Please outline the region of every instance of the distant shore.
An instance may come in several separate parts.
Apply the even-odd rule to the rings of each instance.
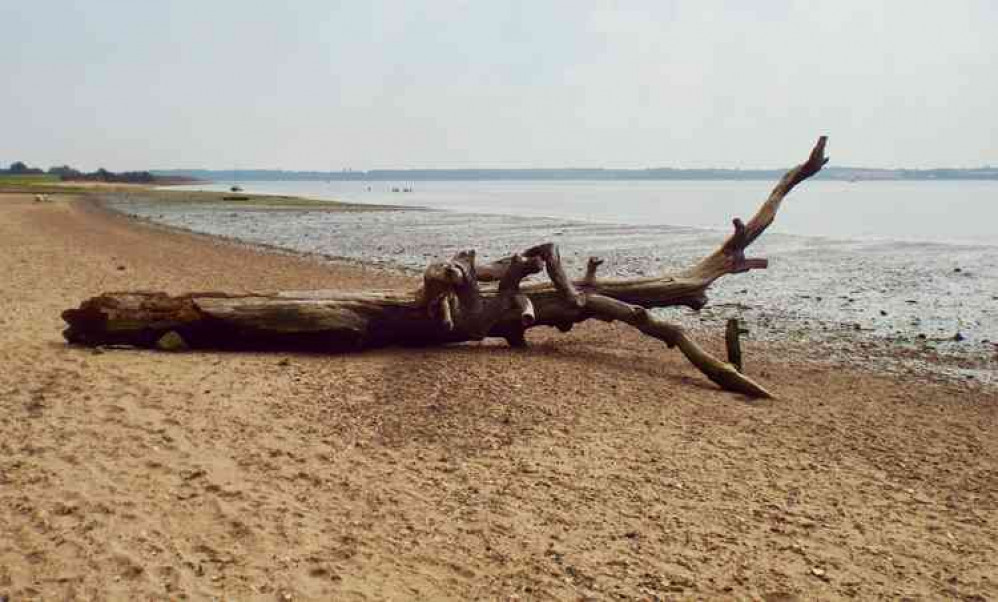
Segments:
[[[165,204],[172,204],[184,206],[209,205],[216,207],[227,207],[260,210],[272,209],[277,210],[302,210],[344,212],[360,212],[406,210],[420,210],[422,208],[383,204],[362,204],[278,194],[258,194],[243,192],[233,192],[186,190],[173,188],[147,187],[121,188],[111,186],[97,188],[91,196],[100,202],[105,203],[133,198]]]
[[[98,201],[103,198],[126,198],[132,195],[139,195],[143,198],[166,203],[212,203],[231,202],[253,207],[284,207],[288,208],[303,207],[318,208],[327,207],[334,210],[363,210],[366,206],[327,200],[311,199],[297,196],[254,194],[239,192],[194,191],[182,190],[174,187],[194,185],[199,181],[182,180],[157,182],[153,184],[85,181],[26,180],[0,177],[0,194],[50,194],[86,196]],[[379,206],[383,210],[388,206]]]
[[[352,170],[335,171],[253,170],[227,170],[191,169],[155,170],[156,175],[168,177],[186,177],[215,182],[269,180],[407,182],[434,180],[439,181],[515,180],[532,181],[680,180],[725,180],[730,181],[753,180],[776,181],[786,169],[673,168],[620,169],[606,168],[510,169],[469,169],[382,169],[362,171]],[[913,169],[894,169],[832,166],[824,168],[816,180],[869,181],[998,180],[998,167]]]

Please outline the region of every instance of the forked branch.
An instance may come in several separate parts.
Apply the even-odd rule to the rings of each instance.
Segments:
[[[688,271],[684,272],[685,276],[703,279],[709,283],[726,274],[739,273],[768,267],[768,260],[760,258],[746,258],[744,252],[773,222],[783,201],[793,188],[808,178],[818,173],[828,161],[824,154],[827,141],[827,136],[820,136],[806,161],[788,171],[776,185],[765,202],[760,207],[746,225],[737,217],[733,219],[734,231],[718,250],[703,259]]]

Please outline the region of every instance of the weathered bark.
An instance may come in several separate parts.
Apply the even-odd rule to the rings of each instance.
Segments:
[[[734,231],[718,249],[688,269],[674,275],[636,279],[600,279],[595,276],[601,261],[591,257],[584,278],[572,281],[565,272],[554,244],[543,244],[490,264],[477,265],[474,251],[461,252],[449,261],[428,266],[422,287],[414,292],[382,292],[348,293],[318,290],[232,295],[221,293],[193,293],[174,297],[154,292],[105,293],[63,313],[66,340],[83,345],[125,344],[153,348],[164,335],[175,331],[191,348],[294,348],[341,350],[392,345],[438,345],[500,336],[514,346],[526,345],[525,330],[539,326],[553,326],[566,333],[574,324],[591,318],[623,322],[678,349],[706,376],[725,389],[758,397],[771,395],[733,366],[711,356],[693,342],[679,326],[655,318],[645,309],[684,305],[699,310],[706,302],[706,290],[719,276],[767,267],[766,259],[745,258],[745,249],[770,225],[787,193],[823,167],[826,138],[821,136],[806,162],[788,171],[748,223],[733,219]],[[545,269],[550,282],[521,284],[523,278]]]
[[[748,330],[741,328],[738,318],[732,318],[727,321],[725,333],[725,338],[728,360],[729,363],[735,367],[739,372],[743,371],[742,357],[740,339],[741,335],[748,334]]]

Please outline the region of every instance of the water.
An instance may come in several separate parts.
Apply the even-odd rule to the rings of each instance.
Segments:
[[[545,217],[614,224],[687,226],[711,229],[726,228],[733,216],[749,217],[769,192],[773,183],[760,181],[529,181],[415,182],[413,193],[392,193],[390,188],[399,185],[385,182],[353,182],[278,181],[239,183],[250,193],[290,195],[357,203],[417,206],[466,213]],[[772,231],[803,235],[850,239],[951,242],[973,244],[998,245],[998,181],[923,181],[919,182],[875,181],[850,182],[817,180],[805,182],[789,196]],[[228,190],[228,184],[177,187],[195,190]]]
[[[873,339],[976,358],[974,365],[993,369],[998,329],[998,182],[805,182],[786,200],[773,228],[752,246],[749,255],[770,258],[770,269],[723,278],[711,288],[708,321],[736,316],[746,321],[757,338]],[[116,204],[121,210],[177,227],[328,256],[420,270],[431,260],[448,257],[460,249],[475,248],[484,258],[497,258],[546,240],[558,242],[569,271],[581,272],[589,254],[607,259],[603,274],[621,276],[650,275],[681,269],[718,246],[727,233],[731,216],[749,217],[772,185],[764,182],[641,182],[416,182],[414,193],[391,193],[385,183],[325,182],[241,182],[247,192],[293,195],[365,203],[429,207],[443,211],[378,211],[353,213],[240,209],[202,204],[131,201]],[[223,190],[225,184],[189,188]]]

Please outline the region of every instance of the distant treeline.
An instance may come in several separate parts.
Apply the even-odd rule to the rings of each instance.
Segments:
[[[93,181],[119,183],[136,183],[147,184],[159,182],[159,178],[148,171],[111,172],[103,168],[90,172],[83,172],[66,165],[50,167],[47,171],[34,167],[30,167],[23,162],[18,161],[11,164],[7,170],[0,169],[0,176],[6,175],[13,176],[39,176],[46,175],[56,177],[63,181]]]
[[[482,180],[734,180],[772,180],[781,177],[785,169],[762,170],[653,168],[641,169],[568,168],[564,169],[416,169],[324,172],[318,171],[256,170],[208,170],[204,169],[178,170],[153,170],[156,176],[183,177],[214,181],[254,181],[295,180],[377,181]],[[851,181],[866,180],[998,180],[998,168],[986,167],[971,169],[942,168],[936,169],[884,169],[832,167],[822,171],[817,177],[822,179]]]

